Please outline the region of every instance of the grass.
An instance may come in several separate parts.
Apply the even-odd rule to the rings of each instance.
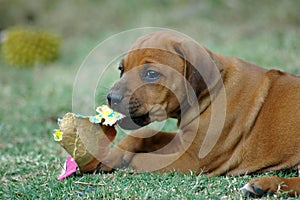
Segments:
[[[271,1],[246,1],[242,3],[238,1],[192,1],[186,2],[165,0],[160,2],[148,1],[142,4],[135,0],[126,2],[107,1],[99,5],[97,1],[87,3],[77,0],[78,4],[58,1],[53,1],[51,5],[42,1],[36,5],[33,1],[28,1],[23,10],[19,10],[18,17],[27,10],[31,10],[35,17],[34,25],[48,28],[62,34],[64,42],[61,57],[55,62],[46,66],[36,66],[32,68],[17,69],[7,65],[4,61],[0,59],[0,190],[0,198],[6,199],[131,199],[241,199],[245,197],[237,190],[253,177],[262,176],[258,174],[238,177],[229,177],[225,176],[209,178],[202,174],[197,176],[191,173],[186,175],[173,172],[163,174],[149,173],[134,173],[129,170],[120,170],[110,174],[88,174],[71,177],[61,182],[56,179],[59,174],[66,155],[62,148],[52,139],[52,130],[57,127],[55,119],[72,110],[72,95],[73,83],[79,66],[92,48],[112,34],[135,27],[156,26],[172,28],[187,34],[214,51],[233,56],[237,56],[267,68],[277,68],[300,75],[300,56],[299,1],[280,1],[275,4]],[[96,101],[99,105],[104,102],[105,94],[112,83],[118,76],[108,71],[107,85],[97,88]],[[17,0],[4,2],[7,9],[0,14],[10,16],[14,6],[21,2]],[[286,177],[295,176],[293,172],[285,171],[278,175]],[[286,194],[280,194],[269,198],[287,198]],[[173,129],[173,123],[167,123],[165,129]],[[23,20],[14,19],[11,24],[18,22]],[[274,171],[266,175],[275,175]]]

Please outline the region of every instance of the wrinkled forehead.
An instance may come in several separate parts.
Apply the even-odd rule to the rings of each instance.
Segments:
[[[183,60],[174,50],[174,49],[167,50],[155,48],[147,48],[145,49],[138,49],[131,51],[126,55],[122,61],[123,66],[125,71],[129,70],[136,67],[143,66],[146,64],[151,64],[153,67],[153,65],[163,67],[179,68],[179,65],[183,66]]]
[[[174,45],[188,39],[178,33],[171,32],[167,31],[159,31],[161,32],[156,32],[148,34],[139,38],[133,45],[131,48],[131,50],[146,48],[150,48],[167,50],[171,50]]]
[[[180,58],[174,47],[178,44],[184,40],[180,36],[173,33],[167,32],[155,32],[157,33],[152,33],[142,37],[137,40],[131,48],[127,55],[124,58],[122,62],[125,68],[125,70],[132,67],[142,65],[146,63],[159,63],[167,65],[174,65],[180,63]]]

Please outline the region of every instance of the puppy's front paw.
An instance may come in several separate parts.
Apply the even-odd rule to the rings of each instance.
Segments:
[[[113,148],[108,154],[101,162],[100,168],[104,171],[111,171],[114,169],[116,169],[128,167],[132,159],[135,154],[131,152],[128,152],[118,148]]]

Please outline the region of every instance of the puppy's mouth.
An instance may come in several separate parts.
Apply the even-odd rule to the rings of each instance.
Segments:
[[[108,104],[112,109],[116,111],[126,116],[120,120],[116,123],[123,129],[128,130],[135,130],[147,125],[150,123],[150,116],[149,111],[143,109],[139,109],[143,106],[140,100],[136,98],[123,98],[122,101],[114,103],[110,102]]]
[[[118,121],[117,123],[122,129],[129,130],[135,130],[147,125],[150,123],[149,113],[146,113],[148,114],[137,116],[133,115],[127,116]]]

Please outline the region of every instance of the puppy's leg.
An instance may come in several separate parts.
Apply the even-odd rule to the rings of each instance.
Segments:
[[[110,171],[114,168],[119,168],[128,166],[134,156],[138,153],[147,153],[151,152],[164,154],[177,152],[180,147],[180,138],[176,137],[176,133],[160,132],[155,130],[147,129],[141,129],[126,137],[118,143],[115,147],[110,150],[108,154],[101,162],[101,169],[106,171]]]
[[[199,169],[199,165],[198,160],[196,157],[198,155],[192,153],[188,151],[183,151],[185,152],[180,152],[169,154],[163,154],[145,153],[141,153],[134,156],[130,164],[133,169],[137,171],[148,172],[161,172],[178,171],[184,173],[188,173],[192,171],[195,171]]]
[[[260,197],[264,195],[269,194],[275,193],[279,191],[286,192],[291,196],[299,196],[300,194],[300,177],[286,178],[282,178],[273,176],[271,177],[267,177],[257,178],[253,179],[249,182],[242,188],[241,189],[246,195],[254,197]]]

